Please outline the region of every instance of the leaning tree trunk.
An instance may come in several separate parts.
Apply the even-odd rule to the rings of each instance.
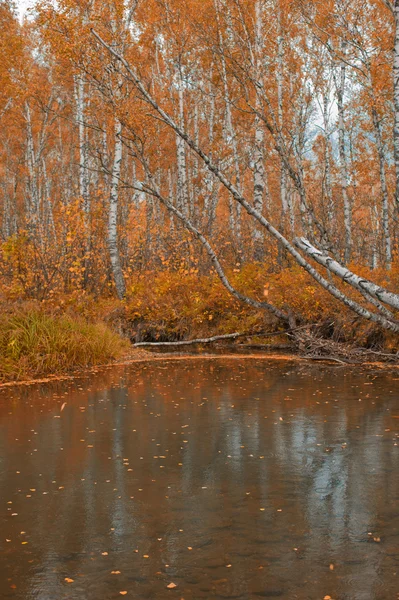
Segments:
[[[362,293],[364,292],[373,298],[388,305],[394,309],[399,311],[399,295],[389,291],[382,287],[372,282],[353,273],[350,270],[316,248],[304,238],[298,238],[295,242],[296,246],[302,250],[310,257],[336,275],[346,283]]]

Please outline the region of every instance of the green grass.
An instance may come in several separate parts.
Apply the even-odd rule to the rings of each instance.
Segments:
[[[29,377],[45,376],[51,374],[60,374],[77,369],[106,363],[119,358],[126,354],[130,344],[103,324],[90,324],[80,317],[60,316],[50,315],[34,309],[10,314],[0,314],[0,381],[19,380]]]

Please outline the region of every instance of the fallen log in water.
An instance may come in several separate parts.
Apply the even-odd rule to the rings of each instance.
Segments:
[[[245,333],[237,333],[215,336],[208,338],[178,341],[164,342],[138,342],[133,344],[134,347],[171,346],[179,346],[199,344],[206,344],[224,340],[230,340],[242,337],[272,337],[284,335],[294,332],[296,330],[287,330],[276,332]],[[301,327],[296,329],[302,329]]]

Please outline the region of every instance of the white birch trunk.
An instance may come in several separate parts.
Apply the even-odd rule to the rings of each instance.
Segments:
[[[265,135],[263,125],[259,117],[255,116],[255,123],[254,163],[254,207],[259,213],[263,212],[264,197],[265,191],[265,177],[264,154]],[[255,44],[256,80],[263,85],[263,32],[262,9],[260,0],[256,0],[255,7]],[[263,257],[263,231],[255,220],[252,233],[254,248],[254,259],[260,261]],[[256,99],[256,107],[259,112],[261,109],[261,103],[257,92]]]
[[[384,237],[385,259],[385,264],[388,271],[391,267],[392,261],[392,247],[389,223],[389,199],[385,165],[386,165],[384,149],[382,139],[382,135],[380,123],[375,108],[373,108],[373,118],[376,135],[377,147],[379,163],[379,167],[382,201],[382,224]]]
[[[310,257],[336,275],[348,284],[359,291],[366,293],[380,302],[384,303],[397,310],[399,309],[399,295],[391,292],[380,286],[370,281],[355,274],[339,263],[313,246],[305,238],[300,238],[295,241],[296,245]]]
[[[89,185],[88,160],[87,137],[85,123],[85,112],[86,98],[85,83],[83,75],[78,75],[75,79],[76,120],[78,127],[79,159],[79,192],[83,205],[83,210],[87,216],[90,212]]]
[[[205,172],[205,177],[204,177],[207,189],[204,201],[204,218],[207,223],[206,228],[207,233],[211,235],[213,230],[218,202],[219,185],[213,174],[209,172]],[[212,80],[213,66],[212,64],[210,75],[209,98],[210,98],[209,109],[209,127],[208,131],[209,139],[209,144],[211,148],[210,154],[212,157],[212,152],[215,135],[214,129],[215,125],[215,93],[212,87]]]
[[[382,201],[382,224],[384,240],[385,260],[385,265],[388,270],[391,268],[392,260],[392,247],[389,223],[389,198],[386,174],[386,163],[384,147],[381,128],[381,122],[376,108],[374,94],[371,87],[373,107],[372,108],[372,117],[376,140],[378,159],[380,181]],[[370,79],[370,85],[372,85],[371,78]]]
[[[57,234],[54,221],[53,210],[53,205],[51,199],[51,193],[52,183],[50,177],[47,176],[47,169],[45,160],[43,158],[42,163],[42,168],[44,183],[44,203],[43,210],[45,213],[45,226],[44,226],[48,239],[50,239],[50,234],[52,235],[54,243],[57,244]]]
[[[221,53],[222,79],[224,95],[225,111],[225,140],[232,150],[232,154],[233,166],[235,174],[235,184],[238,190],[241,191],[241,179],[239,158],[237,146],[237,139],[232,117],[230,95],[227,74],[226,62],[224,52],[224,42],[220,26],[219,19],[220,12],[218,0],[215,0],[215,6],[219,29],[219,42]],[[229,203],[230,217],[230,229],[239,246],[241,245],[241,208],[237,206],[230,199]]]
[[[344,263],[350,262],[352,253],[352,207],[348,192],[349,180],[347,160],[345,144],[345,119],[344,96],[346,81],[346,65],[341,63],[338,81],[336,79],[336,90],[338,113],[338,136],[340,172],[341,185],[344,213],[345,242],[344,255]],[[345,55],[346,44],[342,43],[342,50]]]
[[[25,113],[24,113],[26,124],[26,159],[28,171],[28,193],[27,204],[28,224],[34,234],[38,234],[38,224],[40,204],[40,194],[37,173],[37,162],[33,136],[31,112],[28,101],[25,104]]]
[[[169,198],[172,199],[175,197],[173,181],[172,173],[170,169],[168,169],[168,182],[169,194]],[[175,231],[174,215],[171,212],[170,217],[170,233],[173,235]]]
[[[372,239],[370,244],[371,256],[371,269],[376,269],[379,264],[379,258],[377,240],[379,239],[379,235],[380,223],[378,211],[376,204],[374,204],[370,209],[370,216],[372,227],[372,234],[374,239]]]
[[[177,184],[177,205],[182,212],[188,217],[189,211],[188,186],[187,181],[186,147],[184,141],[178,136],[176,136],[177,156],[177,171],[178,175]],[[180,73],[179,90],[178,92],[179,96],[179,117],[178,121],[181,128],[184,130],[185,126],[184,109],[184,93],[182,77]]]
[[[277,91],[278,115],[278,125],[281,137],[284,122],[283,99],[283,71],[284,49],[284,39],[282,34],[281,13],[279,7],[278,12],[278,25],[277,48],[277,67],[276,71]],[[280,172],[280,189],[282,212],[282,221],[284,224],[288,210],[287,191],[287,173],[283,161],[281,161]]]
[[[399,0],[394,0],[395,33],[394,58],[393,68],[394,90],[394,152],[396,176],[396,187],[395,191],[396,205],[397,210],[399,210]]]
[[[122,269],[118,245],[118,235],[117,231],[119,196],[119,190],[121,167],[123,152],[123,145],[121,136],[122,132],[122,125],[116,117],[115,122],[115,140],[114,157],[111,178],[109,202],[108,239],[109,252],[115,286],[119,299],[123,299],[126,293],[126,289],[124,277]]]
[[[324,94],[323,101],[323,120],[325,143],[325,149],[324,153],[325,163],[325,194],[327,201],[327,218],[330,227],[333,224],[334,216],[334,208],[332,188],[331,165],[330,129],[328,105],[329,102],[327,93]]]
[[[89,185],[88,154],[87,132],[85,124],[86,110],[86,93],[84,76],[80,73],[75,79],[76,120],[78,127],[79,161],[79,194],[81,199],[84,216],[84,222],[86,241],[85,239],[86,246],[84,260],[84,286],[87,287],[90,265],[91,238],[90,213],[91,209]]]
[[[3,208],[2,231],[3,239],[7,240],[12,234],[13,230],[12,224],[13,220],[12,205],[15,209],[16,205],[15,192],[15,175],[13,179],[8,175],[7,180],[4,191],[3,200]],[[13,190],[13,194],[11,197],[11,190]]]
[[[188,177],[192,182],[190,190],[190,212],[192,219],[193,223],[196,224],[198,219],[199,213],[198,199],[200,191],[200,188],[198,182],[200,170],[199,169],[199,161],[198,157],[194,154],[192,172],[192,177]],[[197,145],[199,145],[199,116],[198,103],[196,102],[194,110],[194,138]],[[160,185],[157,186],[160,188]]]

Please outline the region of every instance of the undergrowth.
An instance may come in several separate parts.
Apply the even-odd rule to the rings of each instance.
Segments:
[[[97,298],[81,289],[69,294],[55,294],[39,302],[22,297],[11,299],[4,290],[0,290],[0,365],[0,381],[62,373],[77,368],[106,363],[132,352],[131,342],[177,341],[239,332],[251,334],[282,331],[285,326],[267,311],[255,309],[233,298],[214,274],[202,275],[196,273],[171,271],[131,274],[127,281],[127,298],[121,302],[108,293]],[[312,324],[317,326],[317,336],[350,346],[395,352],[399,349],[398,336],[382,330],[377,326],[358,317],[316,284],[307,273],[297,267],[288,267],[279,273],[270,273],[264,265],[252,264],[228,272],[228,277],[236,289],[257,300],[270,302],[281,309],[294,315],[298,326]],[[399,290],[399,275],[396,269],[390,273],[374,271],[371,277],[395,291]],[[356,292],[336,280],[336,284],[360,303],[365,302]],[[270,343],[287,342],[287,337],[270,338]],[[255,343],[267,343],[267,337],[253,337]],[[370,278],[368,271],[357,267],[359,274]]]
[[[129,344],[104,324],[87,323],[82,317],[65,315],[57,317],[39,310],[29,309],[25,312],[21,308],[14,313],[3,314],[0,323],[0,381],[17,380],[30,377],[64,373],[76,369],[105,363],[121,357],[128,351]]]

